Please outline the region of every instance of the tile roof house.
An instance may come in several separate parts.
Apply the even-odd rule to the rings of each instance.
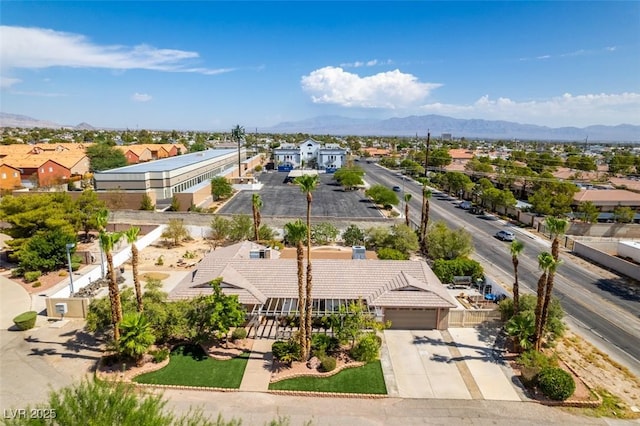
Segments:
[[[313,263],[313,296],[314,316],[327,315],[337,310],[339,306],[360,299],[381,319],[391,321],[393,328],[428,329],[447,329],[449,309],[456,307],[456,302],[426,263],[421,261],[355,260],[315,259]],[[276,258],[278,253],[252,242],[243,242],[211,252],[196,265],[192,272],[179,283],[169,296],[170,300],[189,299],[202,294],[210,294],[212,290],[209,283],[216,278],[223,277],[222,287],[225,294],[235,294],[253,315],[276,317],[295,313],[297,305],[297,260]]]
[[[612,211],[618,206],[627,206],[637,211],[640,211],[640,194],[631,191],[619,189],[602,190],[592,189],[588,189],[580,191],[574,195],[574,206],[584,202],[590,201],[603,212]]]

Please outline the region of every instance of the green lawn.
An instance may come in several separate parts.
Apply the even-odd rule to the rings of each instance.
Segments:
[[[165,367],[157,371],[138,376],[133,380],[138,383],[151,384],[177,385],[228,388],[239,388],[241,383],[248,358],[249,351],[236,358],[222,361],[209,358],[199,346],[193,345],[177,346],[172,352],[169,364]]]
[[[302,377],[284,380],[269,385],[269,390],[289,390],[306,391],[327,392],[350,393],[387,394],[380,361],[376,361],[360,367],[346,369],[332,376],[324,378],[316,377]]]

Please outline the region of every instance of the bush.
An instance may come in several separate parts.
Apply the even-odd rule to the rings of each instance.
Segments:
[[[311,346],[314,353],[327,353],[331,354],[337,350],[339,346],[339,342],[337,338],[324,334],[313,334],[311,340]]]
[[[433,271],[438,278],[444,283],[453,283],[453,276],[471,276],[474,281],[479,278],[483,278],[483,268],[477,261],[465,258],[457,258],[452,260],[438,259],[434,261]]]
[[[361,361],[366,363],[374,361],[378,359],[378,355],[380,347],[380,338],[372,333],[368,333],[360,339],[356,345],[351,349],[351,356],[357,361]]]
[[[277,341],[273,343],[272,348],[272,352],[275,359],[282,362],[290,364],[292,362],[300,359],[301,353],[301,349],[299,344],[293,340],[286,341]]]
[[[158,257],[155,263],[156,266],[160,266],[164,265],[163,255],[162,257],[162,255]]]
[[[336,358],[329,356],[324,356],[321,360],[321,367],[323,371],[328,372],[333,371],[336,367]]]
[[[76,271],[81,268],[81,263],[72,263],[71,266],[72,267],[72,271]]]
[[[68,274],[68,272],[63,270],[59,272],[58,275],[58,276],[62,277],[66,277]]]
[[[246,329],[242,328],[236,328],[232,333],[232,341],[245,339],[247,337],[247,333]]]
[[[154,350],[150,351],[149,353],[153,358],[153,362],[155,363],[159,363],[167,359],[169,355],[170,351],[166,348],[162,348],[164,349]]]
[[[378,249],[376,253],[377,253],[378,259],[383,260],[408,260],[410,255],[405,254],[398,250],[392,248],[384,247]]]
[[[36,281],[32,284],[32,288],[37,288],[42,286],[42,283],[40,281]]]
[[[550,367],[542,370],[538,376],[538,381],[541,391],[548,397],[554,400],[563,401],[570,397],[574,393],[576,385],[572,375],[560,368],[554,367]]]
[[[33,328],[35,325],[37,317],[37,311],[27,311],[15,317],[13,321],[17,327],[21,330],[27,330]]]
[[[521,354],[518,358],[518,363],[524,367],[536,368],[540,370],[551,367],[557,367],[558,363],[557,356],[554,355],[550,357],[542,353],[535,350],[528,350]]]
[[[24,273],[24,278],[27,283],[30,283],[35,281],[43,274],[39,271],[30,271]]]

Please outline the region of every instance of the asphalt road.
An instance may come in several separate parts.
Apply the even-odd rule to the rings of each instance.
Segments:
[[[604,347],[637,374],[640,374],[640,295],[637,289],[628,286],[623,277],[607,279],[581,267],[565,255],[561,255],[563,262],[556,274],[554,295],[559,298],[566,313],[574,325],[592,341]],[[502,242],[494,237],[496,232],[507,227],[525,242],[525,249],[519,260],[519,276],[521,284],[525,291],[534,292],[540,272],[537,265],[537,255],[542,251],[550,251],[550,242],[530,237],[518,228],[506,225],[501,221],[484,220],[455,206],[455,199],[433,196],[430,203],[430,220],[443,220],[451,227],[464,227],[472,234],[475,248],[474,258],[482,263],[485,269],[509,287],[513,279],[513,270],[508,242]],[[388,186],[403,185],[401,177],[375,165],[361,164],[367,173],[366,178],[369,184],[379,183]],[[410,205],[410,218],[419,224],[421,203],[421,185],[405,179],[404,189],[413,195]]]
[[[332,174],[320,174],[320,182],[313,194],[311,215],[316,218],[382,218],[381,214],[365,196],[362,190],[356,191],[344,191],[334,180]],[[262,216],[296,217],[302,218],[306,216],[306,197],[296,185],[283,183],[288,173],[280,172],[266,172],[259,175],[259,181],[264,184],[263,188],[259,191],[263,204],[261,211]],[[252,197],[253,191],[241,191],[218,212],[224,214],[252,214]]]

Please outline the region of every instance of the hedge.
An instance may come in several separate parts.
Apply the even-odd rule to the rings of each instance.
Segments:
[[[32,328],[35,326],[37,317],[37,311],[27,311],[15,317],[13,321],[17,327],[21,330],[27,330]]]
[[[538,383],[542,392],[548,397],[554,400],[564,401],[574,393],[576,385],[572,375],[560,368],[554,367],[549,367],[542,370],[538,375]]]

